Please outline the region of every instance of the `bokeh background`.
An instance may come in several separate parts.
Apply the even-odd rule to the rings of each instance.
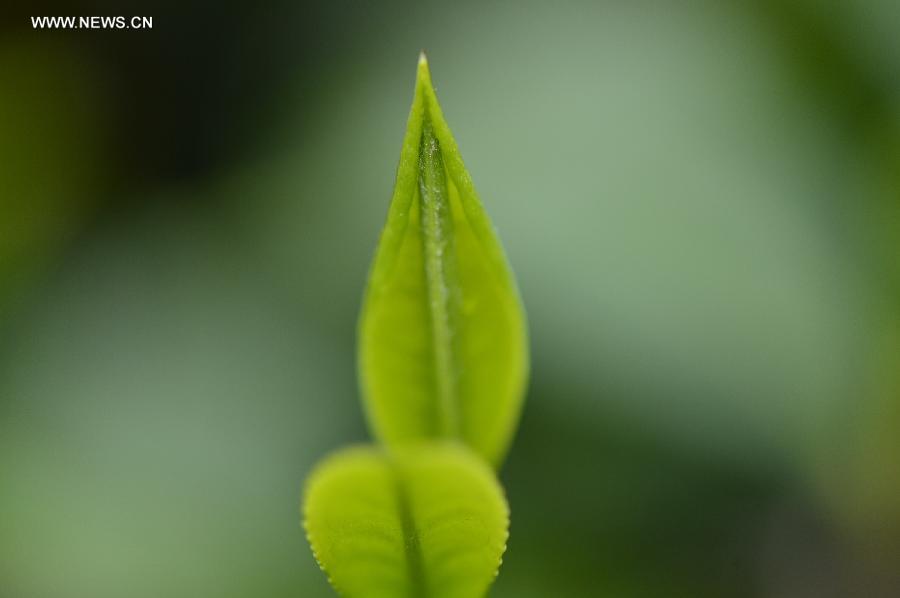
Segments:
[[[315,461],[336,447],[368,439],[355,388],[355,320],[368,266],[388,205],[420,48],[426,48],[444,110],[520,280],[532,330],[533,380],[517,441],[502,474],[513,512],[511,541],[493,597],[897,597],[900,585],[900,4],[893,0],[818,2],[812,0],[692,1],[276,2],[4,3],[0,35],[0,596],[12,598],[315,597],[332,595],[305,544],[298,513],[303,479]],[[148,31],[32,31],[29,15],[135,15],[155,17]]]

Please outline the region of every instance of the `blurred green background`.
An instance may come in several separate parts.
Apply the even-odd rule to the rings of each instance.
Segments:
[[[520,431],[502,476],[512,508],[511,540],[493,597],[897,597],[900,585],[900,6],[895,0],[620,2],[276,2],[265,3],[149,2],[127,6],[85,1],[3,6],[0,28],[0,595],[5,598],[314,597],[332,595],[309,552],[298,520],[302,482],[313,463],[335,447],[368,439],[355,391],[355,321],[369,261],[387,210],[420,48],[426,48],[444,110],[519,278],[532,329],[533,375]],[[33,31],[29,15],[136,15],[155,17],[148,31]]]

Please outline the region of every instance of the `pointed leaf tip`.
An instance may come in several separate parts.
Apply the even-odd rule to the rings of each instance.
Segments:
[[[428,60],[424,50],[420,52],[417,68],[417,87],[421,86],[425,86],[433,91]]]

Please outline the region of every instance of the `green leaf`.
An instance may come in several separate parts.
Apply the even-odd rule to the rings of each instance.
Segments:
[[[351,598],[477,598],[483,596],[498,572],[508,535],[509,511],[501,488],[488,465],[459,444],[442,444],[413,447],[393,453],[371,447],[348,448],[324,460],[310,476],[306,489],[304,523],[315,558],[338,593]]]
[[[459,438],[497,467],[502,461],[516,427],[527,381],[528,359],[526,323],[516,284],[501,245],[478,196],[436,99],[424,53],[420,58],[416,88],[400,158],[395,189],[372,268],[360,319],[359,354],[361,385],[369,421],[377,438],[391,446],[426,438]]]

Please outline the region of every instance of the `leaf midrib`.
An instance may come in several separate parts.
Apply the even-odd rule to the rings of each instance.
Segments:
[[[407,490],[400,473],[395,464],[392,469],[397,497],[397,505],[403,539],[403,548],[410,582],[408,598],[428,598],[426,575],[418,530],[412,511],[411,502]]]
[[[436,415],[438,435],[453,439],[459,435],[459,419],[453,348],[453,333],[449,303],[451,299],[450,272],[454,255],[452,240],[452,219],[450,215],[449,196],[440,145],[434,134],[427,108],[424,112],[418,165],[419,169],[418,177],[422,236],[422,249],[424,257],[428,308],[431,324],[430,332],[434,362],[434,379],[438,406]]]

